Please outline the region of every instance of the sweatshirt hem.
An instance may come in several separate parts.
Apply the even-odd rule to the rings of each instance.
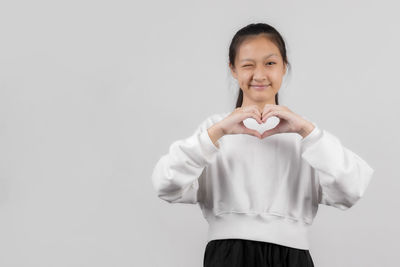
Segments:
[[[309,249],[308,232],[311,225],[301,220],[297,221],[293,221],[288,218],[265,214],[255,213],[225,213],[215,216],[207,216],[207,220],[209,223],[207,241],[218,239],[239,238],[273,243],[289,247],[308,250]]]

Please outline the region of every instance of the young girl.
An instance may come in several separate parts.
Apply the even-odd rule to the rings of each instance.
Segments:
[[[239,30],[232,39],[229,50],[229,67],[240,87],[236,107],[233,111],[211,115],[202,122],[192,136],[172,143],[168,152],[159,159],[152,174],[152,181],[158,197],[170,203],[186,203],[199,204],[204,217],[209,222],[208,241],[204,255],[204,267],[268,266],[275,267],[307,267],[315,266],[309,251],[308,233],[320,203],[345,210],[354,205],[363,195],[375,171],[359,156],[342,145],[338,138],[326,130],[319,128],[317,124],[295,113],[287,107],[278,104],[278,93],[288,65],[284,40],[275,28],[267,24],[258,23],[249,25]],[[264,131],[264,123],[274,123],[273,128]],[[257,122],[250,127],[250,120]]]

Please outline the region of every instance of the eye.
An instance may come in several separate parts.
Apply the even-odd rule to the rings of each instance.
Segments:
[[[269,62],[266,64],[272,63],[273,64],[277,64],[274,62]]]

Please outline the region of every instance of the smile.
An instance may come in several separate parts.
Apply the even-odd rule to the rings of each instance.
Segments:
[[[255,89],[264,89],[270,86],[271,85],[265,85],[261,86],[249,85]]]

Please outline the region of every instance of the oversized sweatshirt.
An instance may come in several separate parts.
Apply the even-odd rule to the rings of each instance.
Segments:
[[[170,203],[183,203],[198,204],[209,226],[207,240],[231,238],[239,238],[274,243],[300,249],[309,249],[309,241],[308,232],[317,213],[319,203],[344,210],[354,205],[364,194],[374,172],[373,168],[366,163],[362,158],[344,146],[336,136],[309,120],[315,127],[307,136],[303,137],[297,133],[278,133],[263,139],[247,134],[234,134],[224,135],[214,144],[210,138],[207,129],[230,114],[230,112],[209,115],[190,137],[172,142],[167,153],[162,155],[155,166],[151,177],[153,185],[158,197]]]

